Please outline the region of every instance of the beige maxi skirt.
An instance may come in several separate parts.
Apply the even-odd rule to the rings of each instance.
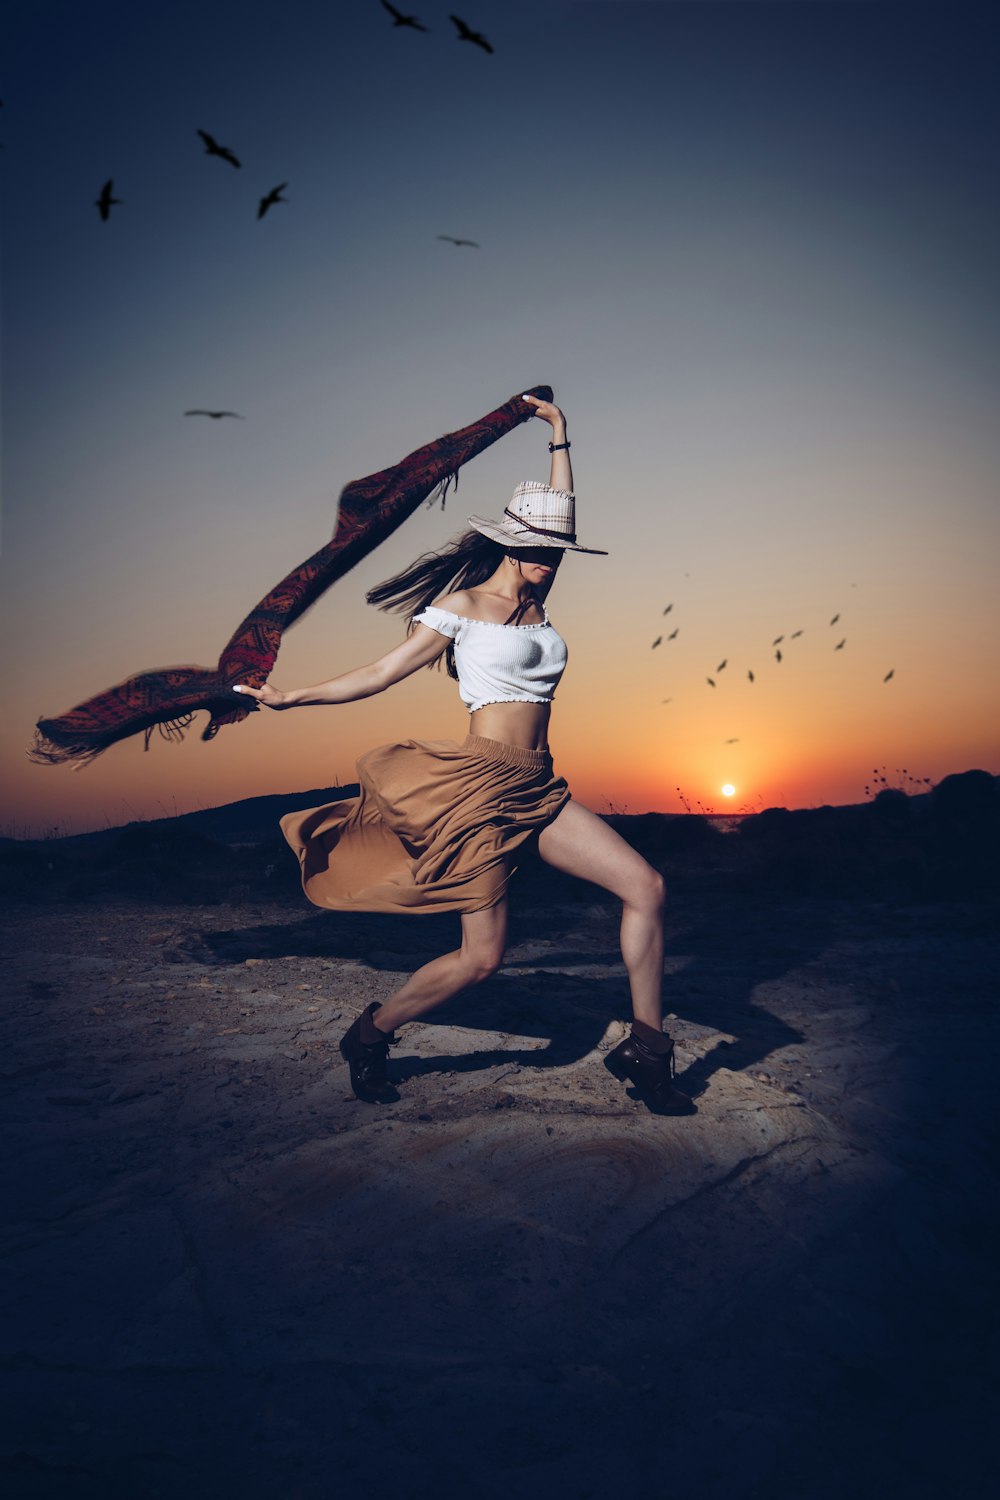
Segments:
[[[300,861],[303,890],[313,904],[327,909],[403,913],[474,912],[492,907],[504,899],[518,847],[552,821],[571,798],[566,781],[554,775],[550,752],[524,749],[470,734],[463,742],[410,740],[369,750],[358,762],[359,796],[287,815],[279,821],[284,835]]]

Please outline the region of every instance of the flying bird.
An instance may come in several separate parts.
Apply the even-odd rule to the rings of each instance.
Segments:
[[[679,633],[679,627],[676,627],[671,634],[667,637],[668,641],[675,639]]]
[[[791,635],[791,639],[796,639],[800,637],[804,633],[802,629],[799,629]]]
[[[728,659],[723,659],[716,669],[717,672],[721,672],[727,665]]]
[[[663,611],[663,615],[665,616],[670,613],[673,607],[673,603],[669,603]]]
[[[783,657],[779,647],[775,652],[775,658],[776,662],[780,664],[783,658]]]
[[[286,199],[279,196],[288,185],[287,181],[270,190],[268,194],[260,200],[257,216],[258,220],[262,219],[271,206],[277,203],[288,203]]]
[[[205,144],[206,154],[215,155],[229,162],[236,168],[241,168],[241,163],[230,148],[219,145],[207,131],[197,128],[197,133]]]
[[[102,188],[99,198],[95,201],[95,205],[98,209],[102,221],[108,221],[110,214],[110,209],[113,204],[121,204],[123,200],[118,200],[112,197],[112,189],[113,179],[108,179]]]
[[[227,417],[245,420],[241,415],[232,411],[222,410],[190,409],[184,412],[184,416],[200,415],[215,419]]]
[[[837,651],[841,650],[846,643],[846,638],[844,638],[835,646],[834,650]]]
[[[420,24],[415,17],[404,15],[399,11],[387,0],[382,0],[383,7],[394,17],[394,27],[402,27],[406,26],[419,31],[427,33],[429,29]]]
[[[837,623],[840,618],[840,614],[838,613],[830,620],[829,624],[831,627]]]
[[[449,19],[458,27],[459,34],[457,39],[469,41],[479,46],[488,53],[492,54],[494,49],[481,33],[472,31],[465,22],[455,15],[450,15]]]
[[[658,636],[652,644],[651,649],[654,649],[660,645],[662,641],[662,636]]]
[[[731,738],[724,741],[724,744],[728,745],[738,743],[740,739],[736,738]]]
[[[458,238],[448,235],[439,235],[436,236],[437,239],[451,243],[456,246],[468,246],[474,248],[480,248],[480,244],[469,239]]]
[[[751,683],[755,683],[755,678],[754,674],[752,670],[748,670],[747,675],[748,679]]]
[[[715,681],[710,677],[706,677],[706,682],[713,688],[717,687]]]
[[[886,683],[890,681],[894,676],[894,669],[891,669],[886,675],[883,679],[883,682]]]
[[[772,641],[772,647],[778,646],[784,639],[784,635],[780,635]]]
[[[668,704],[672,702],[672,698],[668,698],[660,701],[663,704]]]

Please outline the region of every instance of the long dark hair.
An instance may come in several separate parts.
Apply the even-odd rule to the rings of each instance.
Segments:
[[[469,528],[440,551],[422,554],[406,569],[372,588],[366,595],[367,602],[385,611],[405,615],[411,631],[414,618],[436,599],[461,589],[472,588],[484,582],[496,572],[505,554],[504,546]],[[457,680],[458,675],[454,655],[454,643],[450,642],[444,657],[448,674]]]

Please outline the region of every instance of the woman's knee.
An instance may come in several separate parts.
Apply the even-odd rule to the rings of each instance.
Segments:
[[[644,863],[643,868],[631,882],[626,904],[634,906],[652,914],[662,914],[666,901],[666,884],[662,874],[653,867]]]
[[[463,918],[462,946],[460,952],[460,960],[466,972],[466,983],[477,983],[488,978],[498,970],[502,963],[506,945],[507,925],[507,908],[505,901],[497,905]]]
[[[475,937],[471,939],[466,935],[461,951],[461,960],[468,974],[470,983],[478,983],[492,976],[501,967],[505,950],[505,932],[500,931],[495,933]]]
[[[463,960],[469,975],[469,983],[479,983],[495,974],[501,966],[503,959],[503,949],[497,950],[490,947],[468,950],[463,953]]]

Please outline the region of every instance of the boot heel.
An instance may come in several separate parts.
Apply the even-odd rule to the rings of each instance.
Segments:
[[[623,1083],[629,1081],[629,1076],[624,1067],[620,1059],[612,1052],[604,1056],[604,1065],[612,1074],[616,1079]]]

